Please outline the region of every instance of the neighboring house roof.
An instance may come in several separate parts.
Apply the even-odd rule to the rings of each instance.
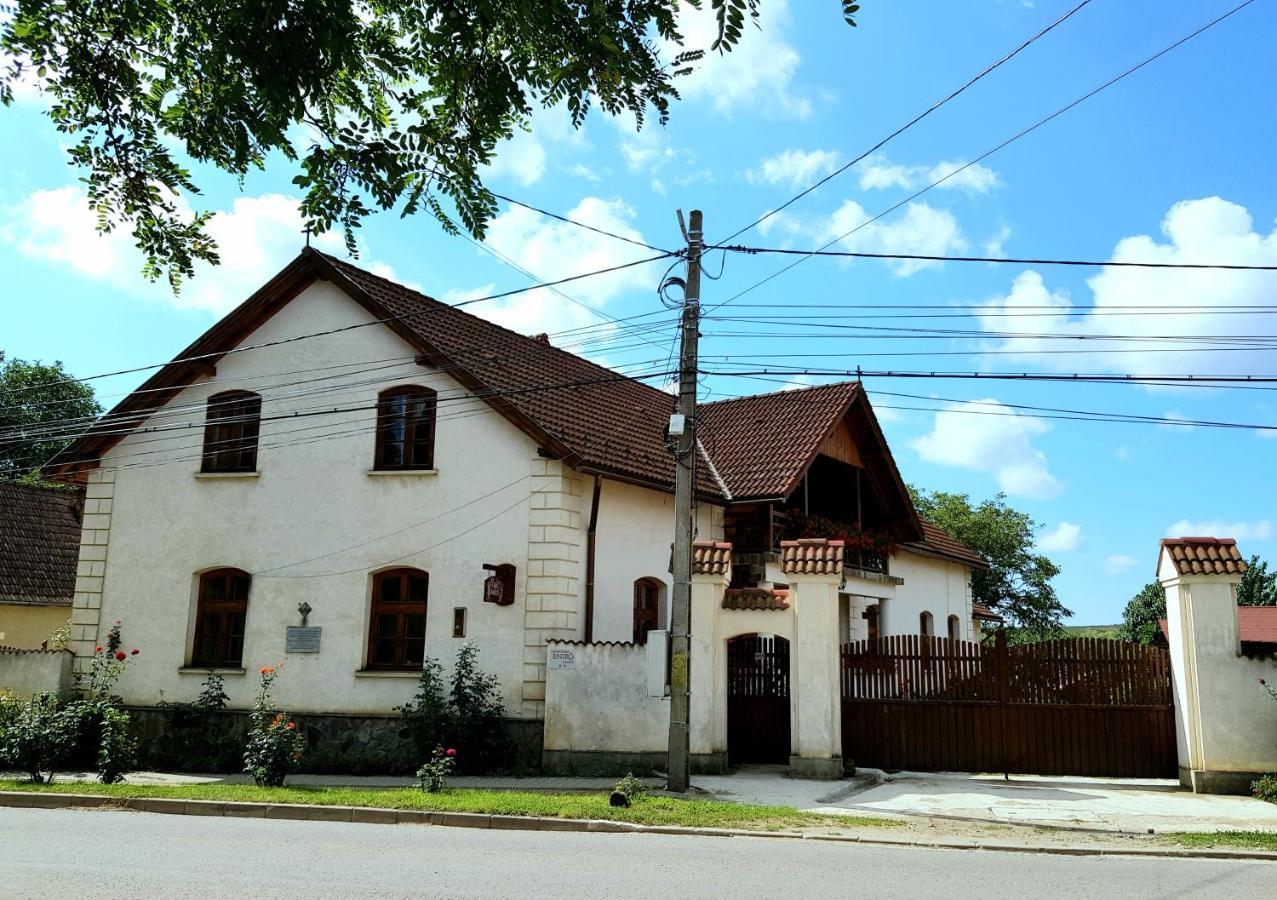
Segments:
[[[416,349],[422,361],[443,370],[525,432],[547,452],[576,469],[670,491],[675,467],[662,435],[675,401],[668,393],[554,347],[543,339],[519,334],[309,247],[269,282],[158,371],[50,464],[50,470],[68,477],[92,465],[129,431],[202,375],[211,374],[218,359],[237,346],[317,279],[333,283]],[[983,560],[938,529],[920,523],[864,391],[857,382],[842,383],[702,404],[699,414],[701,444],[722,482],[705,466],[697,466],[697,492],[709,499],[734,502],[783,499],[796,488],[840,420],[847,422],[876,495],[888,511],[895,537],[913,551],[980,566]]]
[[[901,548],[921,555],[953,561],[976,569],[989,569],[989,563],[977,553],[934,523],[924,518],[919,517],[925,538],[921,541],[901,543]]]
[[[1163,538],[1160,545],[1169,555],[1179,575],[1202,575],[1245,574],[1247,564],[1237,548],[1235,540],[1230,538],[1197,537]]]
[[[995,612],[988,607],[976,604],[972,604],[971,610],[972,618],[978,620],[998,623],[1002,623],[1004,619],[1001,615]]]
[[[81,531],[83,491],[50,489],[0,480],[0,602],[33,605],[69,605],[73,599]]]
[[[1237,618],[1239,629],[1239,640],[1244,644],[1277,644],[1277,607],[1265,607],[1237,606]],[[1169,631],[1167,618],[1158,619],[1159,628],[1164,639],[1169,643]]]

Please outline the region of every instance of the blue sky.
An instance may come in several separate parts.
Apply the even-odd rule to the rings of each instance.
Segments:
[[[557,110],[542,113],[503,152],[490,183],[504,194],[663,246],[679,243],[675,207],[704,209],[708,238],[724,237],[860,153],[1062,13],[1072,2],[866,0],[856,29],[842,27],[835,0],[767,0],[763,23],[730,58],[713,58],[687,83],[666,129],[592,116],[578,133]],[[1277,264],[1277,181],[1272,175],[1275,126],[1264,87],[1277,81],[1277,8],[1262,1],[851,238],[844,249],[945,254]],[[1056,586],[1079,623],[1116,622],[1125,601],[1152,576],[1157,540],[1172,531],[1236,536],[1244,553],[1274,556],[1277,487],[1270,475],[1277,442],[1259,431],[1055,420],[985,402],[1277,425],[1277,393],[1265,390],[1157,389],[1136,386],[878,379],[866,379],[905,478],[916,485],[988,497],[999,490],[1042,523],[1042,547],[1063,569]],[[1277,302],[1277,274],[1091,270],[961,263],[924,266],[816,258],[738,299],[705,324],[702,351],[714,367],[804,365],[838,368],[1007,371],[1274,374],[1265,350],[1194,350],[1174,342],[1065,342],[1022,337],[902,338],[899,326],[1080,335],[1268,334],[1276,325],[1265,312],[1113,315],[1150,304],[1251,305]],[[206,192],[194,205],[220,211],[213,224],[227,264],[201,274],[179,297],[143,280],[127,233],[99,238],[39,97],[21,91],[18,104],[0,114],[0,347],[20,358],[60,359],[81,376],[170,358],[290,258],[302,243],[287,163],[244,182],[201,171]],[[811,247],[847,230],[1228,9],[1233,2],[1167,4],[1150,0],[1095,0],[1060,28],[882,150],[739,240],[770,246]],[[524,286],[527,278],[422,216],[405,221],[392,214],[373,219],[362,233],[362,262],[441,298],[458,299]],[[642,250],[504,206],[489,235],[490,246],[542,279],[633,260]],[[594,314],[556,295],[542,292],[470,308],[528,333],[596,324]],[[570,295],[617,318],[655,311],[659,266],[565,287]],[[844,320],[893,330],[828,337],[827,321],[794,316],[887,314],[856,306],[985,304],[983,318]],[[703,292],[706,305],[722,302],[787,262],[733,254]],[[602,361],[646,371],[662,368],[671,330],[648,331],[646,343],[613,338],[597,348]],[[781,384],[713,376],[705,384],[712,398],[769,390]],[[140,379],[130,376],[94,382],[108,405]]]

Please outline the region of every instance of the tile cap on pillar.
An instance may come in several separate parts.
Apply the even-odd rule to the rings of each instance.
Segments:
[[[1247,564],[1237,547],[1235,539],[1207,537],[1162,538],[1161,548],[1167,555],[1179,576],[1200,575],[1243,575],[1247,569]]]
[[[732,558],[732,546],[731,542],[713,541],[694,541],[692,547],[692,575],[730,575]]]
[[[845,541],[820,538],[818,539],[801,539],[794,541],[781,541],[781,560],[784,573],[788,575],[841,575],[844,569]]]

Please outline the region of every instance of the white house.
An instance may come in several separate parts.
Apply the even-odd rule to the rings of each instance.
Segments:
[[[554,347],[544,338],[517,334],[309,248],[121,403],[50,465],[52,474],[84,483],[86,502],[72,617],[73,646],[80,669],[111,622],[123,619],[126,642],[145,648],[119,689],[131,705],[192,697],[208,671],[223,672],[233,708],[250,705],[258,667],[284,663],[275,698],[295,713],[386,716],[413,694],[424,656],[450,662],[463,638],[477,642],[482,666],[500,677],[509,714],[536,723],[547,717],[547,646],[559,641],[638,644],[668,623],[673,463],[662,436],[674,401],[668,394]],[[700,416],[698,537],[726,547],[718,605],[698,612],[723,647],[745,627],[758,634],[784,634],[796,604],[781,542],[801,538],[840,538],[829,618],[820,632],[829,645],[874,634],[931,632],[968,639],[974,634],[969,578],[980,557],[916,515],[865,394],[856,382],[706,404]],[[588,752],[627,750],[623,733]],[[705,746],[710,768],[727,747]],[[837,654],[820,664],[837,677]]]

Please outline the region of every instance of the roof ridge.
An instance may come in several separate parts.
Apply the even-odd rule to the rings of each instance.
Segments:
[[[720,406],[765,398],[791,395],[838,388],[845,389],[850,386],[859,387],[861,382],[854,380],[846,380],[820,385],[811,385],[798,388],[792,388],[707,401],[700,404],[702,406]]]
[[[541,341],[536,338],[514,330],[484,317],[469,312],[425,294],[421,291],[319,250],[313,250],[336,266],[357,271],[362,276],[374,279],[411,294],[438,307],[482,323],[486,326],[498,329],[515,338],[534,344],[541,353],[547,349],[559,354],[569,356],[605,373],[638,385],[655,395],[659,395],[673,401],[673,397],[666,392],[580,355],[556,346],[548,341]]]

